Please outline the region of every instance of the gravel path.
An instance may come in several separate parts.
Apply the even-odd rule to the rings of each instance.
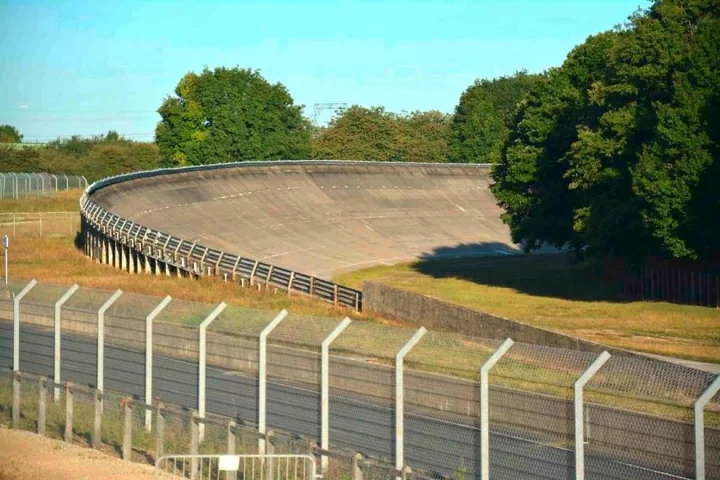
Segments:
[[[67,444],[61,441],[49,439],[26,431],[11,430],[0,426],[0,480],[151,480],[153,476],[153,468],[146,465],[126,462],[95,450]]]

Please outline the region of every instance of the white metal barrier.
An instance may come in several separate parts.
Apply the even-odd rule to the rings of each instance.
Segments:
[[[154,473],[154,480],[172,479],[213,480],[316,480],[316,468],[315,459],[308,455],[171,455],[162,457],[156,462]]]

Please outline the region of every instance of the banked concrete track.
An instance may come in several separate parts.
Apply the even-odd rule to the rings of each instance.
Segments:
[[[517,250],[500,218],[500,210],[488,188],[491,183],[488,166],[324,161],[301,162],[252,162],[187,169],[162,170],[141,175],[123,176],[99,183],[88,191],[90,199],[117,216],[190,242],[328,280],[334,273],[381,264],[393,264],[426,255],[470,255],[511,253]]]

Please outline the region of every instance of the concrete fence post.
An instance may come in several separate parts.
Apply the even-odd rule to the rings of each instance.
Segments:
[[[44,377],[40,377],[38,383],[38,409],[37,432],[40,435],[45,435],[46,427],[46,416],[47,394],[47,379]]]
[[[233,420],[229,420],[227,426],[227,455],[235,455],[236,449],[236,422]]]
[[[482,366],[480,372],[480,418],[481,440],[481,480],[490,480],[489,469],[489,372],[514,343],[509,337],[485,362]]]
[[[75,284],[63,294],[63,296],[55,303],[54,314],[54,381],[55,385],[53,391],[54,391],[53,398],[55,403],[59,402],[60,394],[60,388],[58,384],[61,382],[61,321],[62,307],[79,288],[78,284]]]
[[[574,385],[574,410],[575,432],[575,476],[576,480],[584,480],[585,476],[584,451],[585,434],[583,390],[585,385],[610,358],[610,354],[605,350],[577,380]]]
[[[73,413],[74,393],[72,389],[72,384],[68,382],[65,386],[65,396],[66,408],[65,423],[64,440],[68,443],[72,443],[73,431]]]
[[[93,428],[91,439],[91,444],[92,448],[99,449],[102,444],[102,425],[103,403],[103,398],[101,390],[95,390],[93,393],[94,417]]]
[[[720,390],[720,376],[717,376],[707,389],[701,395],[694,404],[694,425],[695,447],[696,480],[705,480],[706,476],[705,469],[705,442],[704,409],[706,405]]]
[[[274,431],[268,430],[265,436],[265,445],[266,447],[265,454],[269,456],[274,455],[275,451],[274,446],[272,439],[274,435]],[[265,476],[266,479],[273,479],[274,458],[270,457],[264,460]]]
[[[258,439],[258,454],[264,455],[268,441],[263,437],[266,433],[266,380],[267,370],[266,372],[267,362],[267,337],[272,331],[288,314],[287,310],[282,310],[262,331],[259,336],[258,353],[258,432],[263,435]]]
[[[164,454],[164,437],[165,423],[164,404],[158,403],[157,407],[156,418],[156,459],[160,459]]]
[[[363,480],[363,473],[362,466],[364,461],[364,457],[361,453],[357,453],[353,458],[352,463],[352,480]]]
[[[410,351],[421,339],[426,334],[427,330],[422,326],[401,349],[396,355],[395,364],[395,466],[397,470],[404,469],[404,464],[404,358]],[[395,479],[400,480],[400,476]]]
[[[14,320],[13,329],[13,372],[19,372],[20,368],[20,303],[23,297],[25,297],[37,284],[37,280],[33,280],[25,286],[13,299],[13,322]]]
[[[18,429],[19,427],[21,411],[21,373],[18,371],[14,371],[12,375],[13,379],[12,419],[13,428]]]
[[[97,317],[97,383],[96,388],[101,394],[104,390],[104,319],[106,311],[112,306],[123,293],[119,288],[118,290],[114,292],[98,310]],[[102,411],[102,400],[101,398],[100,407]]]
[[[145,404],[149,407],[152,405],[153,376],[153,321],[172,300],[172,296],[166,296],[146,318],[146,324],[145,373]],[[150,408],[145,408],[145,427],[146,431],[150,432],[152,427],[152,411]]]
[[[329,449],[329,350],[330,346],[336,339],[347,327],[351,323],[350,319],[346,317],[323,341],[321,345],[321,435],[320,448],[325,451]],[[328,457],[325,455],[321,455],[321,473],[326,474],[328,466]]]
[[[206,343],[206,332],[208,327],[222,312],[227,306],[223,301],[204,320],[199,327],[199,354],[198,399],[198,412],[200,417],[204,419],[206,415],[206,358],[207,354]],[[205,427],[204,423],[199,425],[199,442],[204,441]]]
[[[191,410],[190,417],[191,443],[190,441],[190,455],[193,456],[191,460],[190,478],[193,480],[197,479],[199,470],[198,468],[199,464],[197,456],[199,453],[199,431],[198,412],[194,410]]]
[[[124,412],[122,452],[122,456],[123,460],[131,460],[132,454],[132,397],[126,397],[123,402]]]

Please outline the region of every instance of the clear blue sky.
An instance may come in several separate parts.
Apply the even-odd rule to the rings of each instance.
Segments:
[[[17,125],[27,142],[74,134],[97,134],[112,129],[136,139],[151,139],[158,116],[156,111],[164,97],[172,93],[181,75],[207,67],[232,66],[258,68],[269,81],[285,83],[298,104],[304,104],[309,114],[314,103],[343,102],[367,106],[382,105],[391,111],[436,109],[451,113],[462,91],[477,78],[492,78],[524,68],[534,73],[561,63],[569,50],[591,34],[614,27],[639,7],[647,6],[647,0],[509,0],[261,1],[155,1],[151,0],[99,1],[30,1],[0,0],[0,124]]]

